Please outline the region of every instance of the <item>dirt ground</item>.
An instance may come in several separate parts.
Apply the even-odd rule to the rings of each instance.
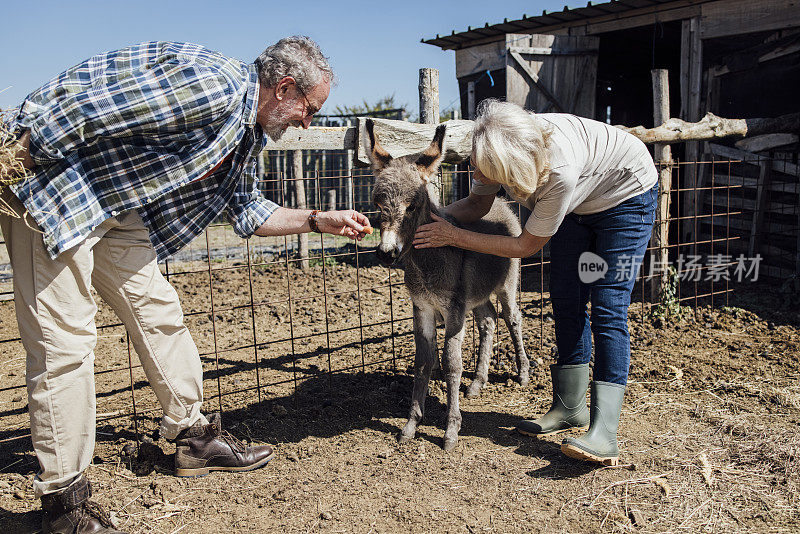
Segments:
[[[433,382],[426,415],[414,442],[401,446],[394,440],[408,409],[412,379],[413,341],[410,335],[410,304],[401,285],[388,290],[389,270],[372,266],[359,269],[334,260],[313,262],[308,275],[279,265],[252,268],[252,290],[244,267],[224,264],[211,275],[201,269],[172,277],[204,360],[207,411],[222,409],[225,426],[240,438],[276,445],[277,456],[266,468],[243,474],[216,474],[198,479],[179,479],[170,475],[173,446],[153,435],[160,413],[139,367],[129,373],[126,335],[119,325],[100,328],[96,356],[99,424],[96,456],[88,471],[98,501],[113,514],[119,528],[135,533],[220,532],[655,532],[797,532],[800,528],[800,316],[795,302],[789,307],[784,294],[764,286],[737,289],[726,307],[687,309],[677,318],[652,317],[634,303],[630,311],[633,352],[631,374],[620,426],[621,468],[600,468],[565,458],[558,449],[563,435],[534,440],[512,432],[516,421],[543,413],[550,404],[549,364],[554,333],[546,297],[535,290],[522,292],[526,342],[532,360],[540,360],[526,389],[513,383],[508,336],[503,334],[487,387],[479,399],[462,400],[463,424],[457,449],[447,454],[441,448],[445,410],[444,383]],[[10,439],[27,433],[23,351],[17,341],[0,344],[0,532],[36,532],[41,515],[30,484],[37,467],[28,438]],[[16,338],[13,301],[0,302],[1,339]],[[473,338],[466,336],[464,385],[469,384],[474,366]],[[115,325],[114,315],[101,303],[97,324]],[[138,416],[130,418],[134,398]],[[289,291],[296,304],[288,309]],[[250,293],[259,306],[250,308]],[[401,283],[401,271],[390,280]]]

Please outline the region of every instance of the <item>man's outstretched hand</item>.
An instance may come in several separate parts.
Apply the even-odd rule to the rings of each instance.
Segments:
[[[317,225],[320,231],[326,233],[344,236],[353,239],[360,240],[365,236],[371,234],[373,230],[367,217],[361,213],[354,210],[334,210],[332,211],[320,212],[317,216]]]

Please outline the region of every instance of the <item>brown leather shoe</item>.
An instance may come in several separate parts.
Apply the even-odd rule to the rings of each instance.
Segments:
[[[114,528],[109,518],[100,505],[87,499],[91,496],[91,488],[86,478],[82,476],[66,489],[59,492],[42,496],[42,507],[45,513],[42,522],[42,534],[49,534],[126,534]]]
[[[274,456],[273,448],[268,445],[253,446],[247,447],[240,441],[221,428],[221,416],[216,412],[209,417],[209,424],[203,425],[197,424],[180,432],[176,438],[177,448],[175,456],[175,475],[179,477],[194,477],[207,475],[210,471],[249,471],[266,465]]]

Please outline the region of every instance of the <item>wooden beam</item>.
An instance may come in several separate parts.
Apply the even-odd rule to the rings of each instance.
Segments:
[[[723,169],[716,170],[712,183],[714,187],[729,187],[732,189],[744,189],[755,190],[758,186],[759,182],[758,178],[742,176],[731,174],[730,177],[725,173]],[[768,190],[772,193],[776,193],[794,195],[798,193],[798,183],[785,181],[771,180],[768,186]],[[719,167],[727,166],[727,162],[720,162]],[[774,167],[771,171],[775,172]]]
[[[586,35],[596,35],[609,32],[635,28],[646,26],[651,26],[657,23],[661,23],[692,18],[701,14],[701,8],[698,4],[686,7],[671,9],[664,11],[658,11],[644,15],[632,16],[604,22],[593,22],[593,19],[586,23]]]
[[[766,134],[740,140],[735,143],[736,148],[748,152],[759,152],[769,150],[774,148],[797,143],[800,139],[798,135],[786,133],[775,133],[773,134]]]
[[[768,61],[800,52],[800,43],[796,43],[791,45],[779,47],[763,54],[756,59],[759,63]],[[719,76],[727,74],[731,72],[727,65],[712,67],[712,76]]]
[[[420,124],[394,120],[374,118],[374,130],[382,145],[392,157],[400,157],[421,152],[431,144],[437,124]],[[462,162],[469,158],[471,151],[473,121],[467,120],[451,120],[443,123],[447,125],[444,143],[445,157],[445,162],[452,163]],[[363,142],[358,143],[357,162],[368,166],[369,160]],[[358,117],[359,140],[366,139],[365,128],[366,118]]]
[[[269,140],[264,149],[270,150],[343,150],[355,148],[356,138],[356,129],[352,127],[311,127],[306,130],[301,128],[289,127],[278,141]]]
[[[794,27],[800,25],[800,6],[796,0],[726,0],[704,4],[701,9],[703,22],[701,32],[701,38],[706,39]]]
[[[551,102],[558,112],[564,112],[564,108],[558,100],[552,94],[540,81],[538,76],[532,71],[527,63],[520,55],[512,49],[508,49],[508,53],[516,62],[527,76],[532,84]]]
[[[755,165],[758,165],[758,162],[764,157],[752,153],[721,145],[710,143],[709,147],[714,155]],[[772,160],[772,170],[778,172],[792,176],[800,177],[800,165],[778,160]]]
[[[582,55],[599,55],[599,49],[558,49],[539,47],[520,47],[514,46],[507,49],[522,54],[536,55],[557,56]]]

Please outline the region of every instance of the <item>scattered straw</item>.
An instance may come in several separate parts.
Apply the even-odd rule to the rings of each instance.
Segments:
[[[699,456],[698,461],[699,465],[700,465],[703,478],[707,486],[711,487],[713,484],[713,469],[705,453],[704,453]]]
[[[668,498],[672,496],[672,489],[670,485],[666,479],[662,477],[659,477],[652,480],[656,485],[660,487],[664,495],[664,496]]]

